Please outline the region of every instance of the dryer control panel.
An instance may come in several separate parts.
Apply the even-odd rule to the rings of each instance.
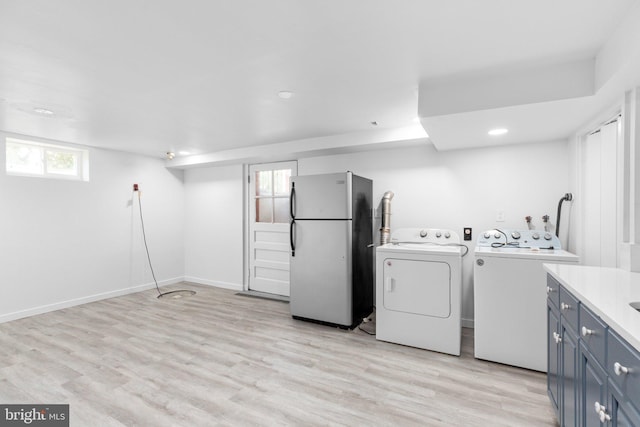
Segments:
[[[392,232],[390,243],[427,243],[450,244],[460,244],[460,237],[455,231],[446,229],[422,228],[400,228]]]
[[[560,240],[554,233],[537,230],[525,230],[503,229],[492,229],[479,234],[477,242],[478,247],[526,248],[539,249],[553,249],[558,250],[562,249]]]

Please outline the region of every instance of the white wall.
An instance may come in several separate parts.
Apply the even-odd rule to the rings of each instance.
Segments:
[[[472,227],[474,235],[463,268],[463,319],[473,319],[472,265],[474,242],[479,232],[499,226],[506,228],[526,228],[524,217],[531,214],[538,229],[542,228],[542,215],[549,214],[553,223],[558,200],[568,191],[569,182],[567,144],[557,142],[443,152],[437,152],[431,145],[301,159],[297,162],[299,175],[345,171],[349,170],[373,180],[376,205],[386,190],[393,190],[391,227],[424,227],[453,229],[461,235],[464,227]],[[243,197],[244,180],[241,166],[186,170],[185,180],[186,200],[186,276],[192,280],[203,283],[242,286]],[[505,222],[495,222],[497,210],[504,210]]]
[[[0,301],[0,322],[151,287],[153,282],[143,245],[137,199],[132,191],[132,183],[140,184],[147,239],[157,279],[161,285],[182,280],[184,267],[183,223],[184,217],[182,171],[168,171],[162,160],[119,152],[90,148],[90,182],[80,182],[30,177],[9,176],[0,172],[0,193],[2,202],[0,210],[0,279],[2,294]],[[4,165],[4,150],[0,150],[0,162]]]
[[[228,166],[185,170],[185,211],[187,215],[185,229],[185,280],[222,287],[241,290],[243,285],[243,265],[244,177],[242,165]]]

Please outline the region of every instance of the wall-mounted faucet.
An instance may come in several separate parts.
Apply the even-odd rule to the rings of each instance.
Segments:
[[[526,222],[529,230],[535,229],[532,223],[532,216],[526,216],[525,219]]]

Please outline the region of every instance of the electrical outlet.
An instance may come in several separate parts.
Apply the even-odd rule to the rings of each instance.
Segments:
[[[467,241],[471,241],[472,239],[472,228],[470,227],[465,227],[463,231],[463,240]]]
[[[498,210],[496,214],[496,221],[499,222],[504,222],[505,220],[505,214],[504,210]]]

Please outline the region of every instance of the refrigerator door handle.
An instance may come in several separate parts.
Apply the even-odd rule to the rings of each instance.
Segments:
[[[290,238],[291,256],[295,258],[295,232],[294,234],[295,228],[295,221],[293,218],[290,223],[290,231],[289,229]]]
[[[291,188],[289,202],[290,200],[290,216],[293,221],[295,218],[294,206],[295,202],[295,183],[292,183],[292,187]]]

